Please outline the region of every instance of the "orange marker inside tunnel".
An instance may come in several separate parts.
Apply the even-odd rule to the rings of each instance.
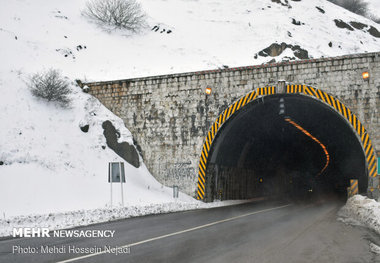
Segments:
[[[312,135],[298,124],[294,122],[294,121],[289,118],[285,118],[285,122],[286,121],[291,124],[306,135],[312,139],[320,145],[324,152],[326,156],[326,163],[324,167],[322,169],[318,175],[320,175],[326,170],[328,166],[330,161],[330,157],[328,152],[326,146],[320,142],[317,138]]]

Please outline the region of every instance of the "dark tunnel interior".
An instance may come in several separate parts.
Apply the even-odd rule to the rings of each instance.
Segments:
[[[295,200],[304,200],[330,195],[335,195],[341,198],[346,198],[350,179],[358,179],[360,193],[366,193],[368,180],[364,153],[359,140],[348,122],[334,110],[321,102],[307,96],[291,94],[268,96],[258,99],[246,106],[234,115],[221,127],[210,149],[206,171],[207,176],[206,187],[206,200],[248,199],[257,197],[284,198]],[[309,136],[284,119],[291,119],[311,135]],[[327,157],[322,145],[324,145],[330,158],[327,164]],[[284,107],[284,112],[279,113],[281,103]],[[316,138],[320,143],[311,138]]]

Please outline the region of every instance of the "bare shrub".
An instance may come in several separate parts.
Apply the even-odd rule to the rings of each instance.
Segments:
[[[44,99],[48,101],[54,101],[58,103],[63,107],[68,107],[70,104],[70,98],[69,96],[71,92],[68,81],[62,77],[59,71],[55,69],[50,69],[45,72],[36,73],[31,76],[28,85],[31,90],[31,93],[35,96]]]
[[[112,27],[118,29],[126,29],[133,32],[139,31],[145,24],[145,15],[141,8],[140,4],[134,0],[89,0],[86,4],[86,6],[82,14],[87,17],[93,20],[99,24],[103,26],[107,26]]]

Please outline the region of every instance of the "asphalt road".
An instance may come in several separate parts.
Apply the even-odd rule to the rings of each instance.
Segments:
[[[0,262],[154,262],[293,262],[345,262],[380,262],[380,257],[370,252],[369,246],[370,241],[380,245],[380,237],[372,232],[360,227],[352,227],[336,221],[336,213],[343,203],[333,201],[323,203],[303,204],[291,204],[276,202],[254,203],[218,208],[159,215],[128,219],[104,224],[95,225],[78,229],[83,230],[90,229],[115,230],[115,236],[111,238],[18,238],[0,240]],[[69,248],[96,248],[100,251],[104,251],[104,246],[111,248],[117,248],[118,254],[114,250],[92,254],[69,253]],[[12,253],[13,246],[19,246],[23,248],[35,248],[36,253]],[[65,253],[41,253],[41,246],[60,249],[64,248]]]

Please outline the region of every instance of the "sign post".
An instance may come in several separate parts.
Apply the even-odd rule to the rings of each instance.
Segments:
[[[109,163],[109,167],[108,171],[109,173],[109,177],[107,178],[109,178],[110,186],[110,192],[111,194],[110,199],[110,203],[112,209],[112,195],[113,197],[112,190],[112,186],[113,178],[114,177],[110,176],[112,174],[111,171],[111,163]]]
[[[173,185],[173,198],[176,198],[174,199],[178,198],[179,192],[179,187],[177,185]]]
[[[112,184],[115,182],[120,182],[121,188],[121,200],[122,206],[124,206],[124,202],[123,183],[125,183],[126,182],[125,177],[124,163],[122,162],[110,162],[109,164],[108,181],[110,184],[110,192],[111,196],[110,197],[110,203],[112,208],[113,202],[113,193]]]
[[[124,208],[124,202],[123,187],[123,180],[120,180],[121,189],[121,193],[122,205]],[[122,173],[121,166],[121,162],[119,162],[119,175],[123,174]],[[124,179],[125,181],[125,178]]]

